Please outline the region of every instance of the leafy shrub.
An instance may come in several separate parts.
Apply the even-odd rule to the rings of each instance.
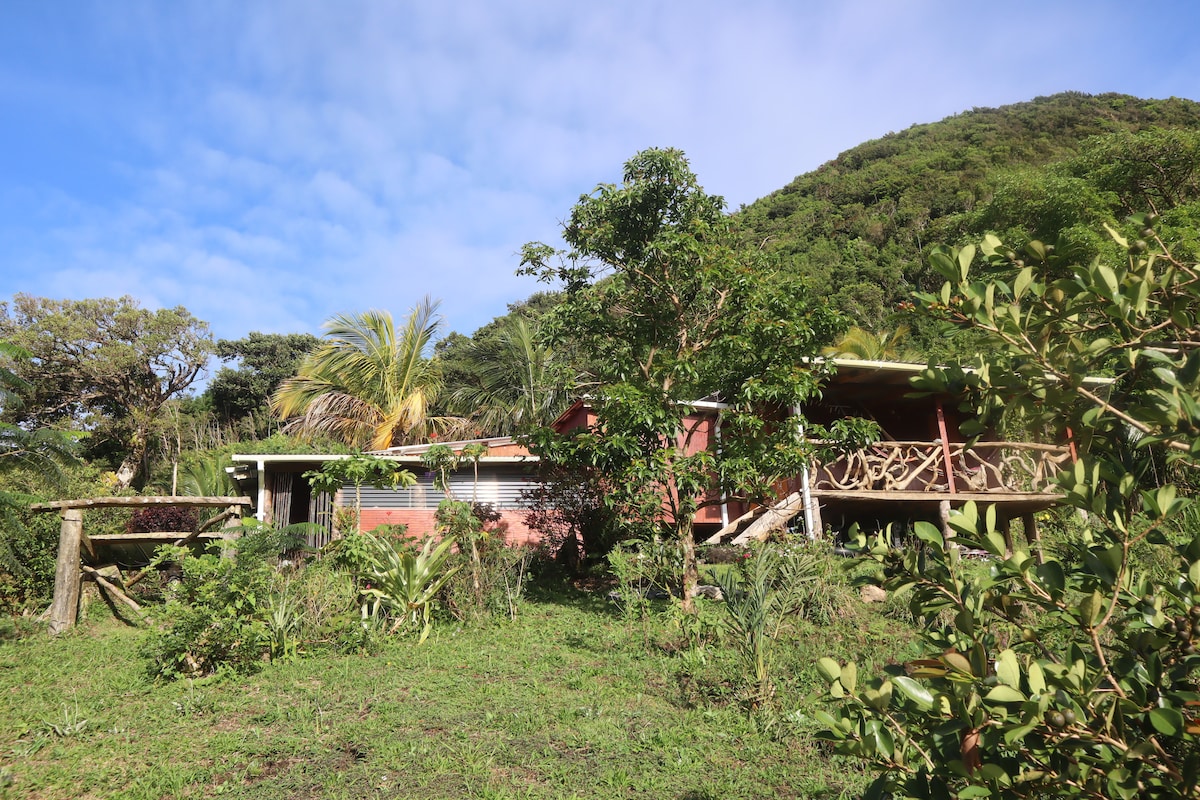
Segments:
[[[914,526],[923,547],[898,552],[880,538],[869,551],[883,566],[881,583],[886,590],[908,589],[912,613],[923,621],[924,655],[860,680],[857,664],[822,657],[818,666],[836,706],[821,716],[824,737],[840,751],[869,760],[879,772],[866,797],[1015,797],[1196,798],[1200,792],[1200,537],[1191,503],[1172,486],[1150,487],[1140,461],[1160,458],[1194,469],[1200,459],[1200,330],[1194,310],[1200,300],[1200,265],[1173,257],[1153,228],[1156,214],[1131,216],[1140,238],[1131,242],[1109,227],[1112,240],[1128,253],[1127,263],[1076,263],[1066,247],[1029,241],[1018,255],[991,236],[983,240],[984,269],[972,276],[975,248],[935,248],[930,263],[948,279],[940,295],[917,295],[926,308],[987,339],[974,370],[928,367],[917,380],[928,390],[957,380],[975,388],[976,433],[990,417],[1018,414],[1040,426],[1086,432],[1089,446],[1081,458],[1058,476],[1058,491],[1079,515],[1078,524],[1047,553],[1008,545],[992,508],[980,509],[969,503],[948,518],[955,540],[927,522]],[[963,568],[958,545],[982,549],[990,557],[986,569]],[[1112,389],[1097,394],[1085,379],[1102,371],[1118,376]],[[1137,447],[1130,453],[1130,431],[1136,431]]]
[[[655,593],[660,593],[664,596],[677,596],[683,561],[682,547],[678,543],[657,538],[647,540],[627,540],[607,553],[610,568],[617,581],[617,599],[627,616],[645,613],[647,597]]]
[[[364,575],[370,570],[375,562],[374,557],[375,549],[365,533],[357,531],[331,541],[321,551],[322,558],[329,561],[336,567],[347,571],[355,575]],[[407,529],[405,525],[379,525],[370,534],[389,542],[398,547],[403,546],[407,542],[411,542],[410,546],[416,549],[416,544],[405,536]]]
[[[301,623],[299,609],[286,583],[280,585],[274,563],[281,554],[296,547],[302,531],[247,524],[232,553],[221,554],[217,544],[198,557],[185,548],[161,547],[158,559],[176,563],[182,575],[179,586],[165,609],[170,625],[152,632],[143,651],[151,659],[153,673],[169,678],[208,674],[227,669],[237,672],[254,672],[267,657],[295,654]]]
[[[528,547],[507,545],[502,536],[490,536],[479,543],[477,552],[479,558],[477,571],[471,571],[472,563],[469,554],[457,553],[453,562],[464,567],[448,581],[439,594],[441,604],[453,618],[459,621],[477,621],[490,618],[515,616],[526,591],[534,550]]]
[[[102,485],[98,469],[76,464],[63,470],[61,482],[25,469],[12,468],[0,473],[0,613],[26,613],[46,604],[52,593],[61,521],[59,514],[30,511],[29,504],[67,497],[84,497],[111,493]],[[87,511],[85,522],[87,534],[116,533],[124,530],[129,515],[126,509],[97,508]]]

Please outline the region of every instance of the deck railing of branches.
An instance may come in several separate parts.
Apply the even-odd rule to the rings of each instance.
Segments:
[[[866,448],[847,453],[814,469],[811,483],[815,489],[851,491],[920,492],[950,492],[951,486],[947,479],[947,460],[953,480],[953,492],[986,492],[1041,493],[1054,491],[1053,479],[1070,461],[1069,448],[1063,446],[1012,442],[979,442],[969,447],[961,443],[950,443],[947,447],[940,441],[880,441]]]

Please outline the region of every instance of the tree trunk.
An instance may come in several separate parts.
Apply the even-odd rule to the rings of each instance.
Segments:
[[[115,474],[118,488],[124,489],[129,487],[132,483],[137,474],[139,458],[131,453],[125,457]]]
[[[698,570],[695,543],[693,533],[693,520],[689,517],[684,520],[677,520],[677,530],[682,549],[683,559],[681,596],[681,610],[686,613],[695,613],[695,596],[698,583]]]
[[[115,473],[118,485],[120,489],[128,488],[138,476],[145,461],[148,439],[149,441],[148,431],[139,425],[133,433],[128,442],[129,451]]]

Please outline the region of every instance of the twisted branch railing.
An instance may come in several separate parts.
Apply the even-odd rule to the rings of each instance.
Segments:
[[[945,453],[941,442],[881,441],[863,449],[844,454],[813,469],[812,484],[815,489],[908,492],[949,492]],[[955,492],[1053,492],[1053,477],[1070,462],[1069,449],[1062,446],[1012,442],[980,442],[969,448],[960,442],[949,444],[951,470]]]

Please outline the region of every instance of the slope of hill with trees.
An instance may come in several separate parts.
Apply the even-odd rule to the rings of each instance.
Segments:
[[[736,214],[749,244],[761,247],[807,275],[810,285],[866,328],[879,329],[898,302],[906,300],[914,289],[930,289],[938,282],[925,266],[928,247],[939,242],[953,242],[991,230],[1015,240],[1014,233],[1037,236],[1078,226],[1093,235],[1103,218],[1123,217],[1134,211],[1158,210],[1170,230],[1170,210],[1196,202],[1200,159],[1200,104],[1186,99],[1146,100],[1118,94],[1089,95],[1070,92],[994,109],[977,108],[934,123],[917,125],[849,149],[811,173],[799,176],[783,188],[743,208]],[[1168,207],[1149,209],[1143,184],[1163,176],[1160,198]],[[1101,247],[1097,239],[1082,244]]]

